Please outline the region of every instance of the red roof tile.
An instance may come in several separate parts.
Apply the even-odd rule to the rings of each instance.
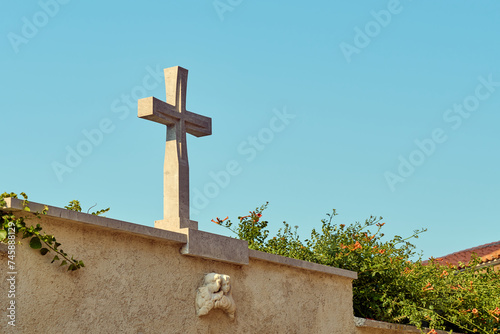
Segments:
[[[442,257],[437,258],[441,264],[447,264],[458,265],[460,262],[466,264],[471,260],[471,257],[474,253],[482,259],[482,263],[500,258],[500,241],[498,241],[475,247],[452,253]],[[424,265],[429,261],[423,261]]]
[[[481,256],[483,262],[490,261],[497,259],[500,259],[500,249],[497,250],[491,253],[484,256]]]

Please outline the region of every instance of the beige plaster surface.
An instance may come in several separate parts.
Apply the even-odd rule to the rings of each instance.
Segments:
[[[351,278],[328,273],[318,272],[251,258],[248,265],[238,265],[191,256],[184,256],[179,252],[182,246],[179,242],[71,220],[49,216],[42,219],[41,224],[47,232],[56,235],[64,250],[85,262],[86,267],[76,272],[68,272],[50,263],[51,257],[43,257],[26,244],[17,246],[16,328],[8,328],[4,317],[2,327],[6,333],[234,333],[352,333],[355,329],[352,319]],[[231,320],[222,310],[214,310],[202,317],[196,316],[195,303],[196,292],[205,274],[212,272],[231,276],[233,298],[237,306],[235,319]],[[0,309],[5,310],[8,302],[6,293],[0,293]],[[7,259],[4,253],[0,258],[0,266],[6,268]],[[5,282],[0,290],[8,288]]]

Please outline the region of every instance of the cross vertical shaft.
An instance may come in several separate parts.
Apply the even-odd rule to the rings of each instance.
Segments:
[[[189,207],[189,167],[187,151],[187,143],[185,122],[181,117],[178,122],[167,126],[164,168],[164,221],[178,223],[180,227],[191,225]],[[166,101],[173,106],[178,113],[182,114],[186,112],[187,78],[188,71],[180,67],[164,68],[166,93]],[[192,228],[196,228],[196,226],[188,226]],[[185,219],[183,223],[181,217]]]
[[[166,93],[167,101],[166,103],[152,97],[139,100],[139,108],[138,117],[150,120],[167,125],[164,168],[164,219],[155,222],[155,226],[159,228],[177,231],[187,228],[197,229],[197,222],[190,220],[189,207],[189,168],[187,150],[186,132],[199,137],[211,134],[211,119],[186,110],[187,77],[188,73],[186,69],[177,66],[165,69]]]

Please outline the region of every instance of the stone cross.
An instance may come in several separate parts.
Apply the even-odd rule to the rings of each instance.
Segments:
[[[185,228],[197,229],[197,222],[190,220],[189,207],[189,170],[186,137],[186,132],[198,137],[211,135],[211,118],[190,112],[186,108],[186,95],[188,70],[178,66],[164,69],[166,89],[166,103],[153,97],[143,98],[138,101],[138,117],[167,125],[164,171],[164,219],[155,222],[155,227],[174,231],[178,231]]]

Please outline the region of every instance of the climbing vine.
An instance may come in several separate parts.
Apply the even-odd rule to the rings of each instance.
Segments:
[[[4,243],[9,245],[8,257],[15,258],[15,249],[16,237],[21,237],[21,239],[29,239],[29,247],[40,252],[42,256],[49,254],[53,255],[51,263],[56,263],[60,266],[67,266],[68,271],[74,271],[82,268],[85,266],[82,260],[78,260],[64,251],[54,235],[46,234],[39,224],[30,225],[27,221],[39,219],[49,211],[47,206],[40,212],[32,212],[29,206],[28,196],[24,193],[19,193],[23,200],[23,215],[16,215],[11,211],[6,210],[6,198],[18,198],[18,194],[6,192],[0,195],[0,242]],[[79,201],[73,200],[64,208],[74,211],[81,212],[81,207]],[[98,215],[109,211],[109,208],[97,211],[91,214]]]

